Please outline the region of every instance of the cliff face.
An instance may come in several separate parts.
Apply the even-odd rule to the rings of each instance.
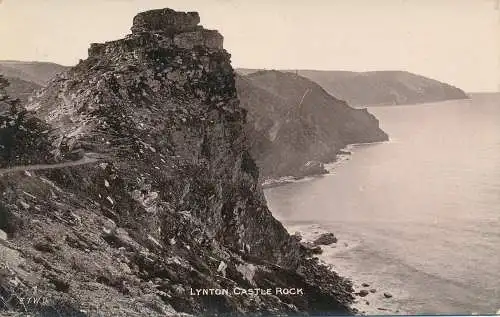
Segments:
[[[256,159],[264,177],[271,176],[284,176],[288,175],[301,176],[310,172],[309,166],[316,166],[310,162],[326,162],[334,160],[339,150],[348,144],[380,141],[384,141],[389,138],[379,127],[377,119],[365,110],[353,109],[344,102],[331,96],[318,85],[308,79],[294,74],[275,71],[261,71],[237,78],[238,93],[243,107],[248,110],[249,134],[254,142],[252,148],[252,154]]]
[[[222,47],[223,37],[215,31],[201,28],[197,12],[183,13],[165,9],[141,13],[135,17],[131,34],[120,40],[90,46],[88,58],[67,72],[58,76],[36,95],[21,116],[10,113],[18,122],[0,131],[0,141],[11,140],[11,144],[37,144],[37,154],[16,146],[15,158],[20,161],[3,160],[0,170],[0,233],[6,232],[7,240],[0,234],[0,295],[4,301],[0,309],[93,316],[97,312],[105,316],[164,316],[180,312],[213,314],[227,312],[261,312],[265,314],[305,312],[351,313],[349,306],[353,299],[351,284],[306,256],[304,251],[267,209],[258,181],[258,169],[250,155],[245,133],[245,110],[240,108],[229,54]],[[212,296],[191,296],[191,288],[232,289],[234,287],[251,288],[302,287],[305,295]],[[42,300],[27,306],[19,302],[19,297],[34,298]],[[29,165],[30,171],[16,171],[21,165]],[[2,144],[2,152],[10,144]]]

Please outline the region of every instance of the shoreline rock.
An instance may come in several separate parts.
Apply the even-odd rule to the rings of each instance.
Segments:
[[[312,242],[314,246],[315,244],[316,246],[320,245],[329,245],[334,244],[338,242],[338,240],[333,233],[329,232],[322,234]]]
[[[361,297],[365,297],[370,294],[369,293],[367,290],[362,290],[357,293],[356,294]]]

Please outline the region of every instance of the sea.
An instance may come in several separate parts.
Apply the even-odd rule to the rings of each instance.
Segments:
[[[339,240],[336,244],[324,247],[319,259],[341,275],[352,279],[356,291],[371,290],[366,297],[357,297],[355,307],[366,314],[495,314],[500,308],[500,94],[472,94],[470,99],[414,105],[375,107],[367,107],[379,120],[381,128],[389,134],[390,142],[354,145],[347,148],[351,153],[328,166],[331,174],[305,179],[282,186],[265,189],[265,193],[270,209],[291,233],[298,232],[308,241],[325,232],[333,232]]]

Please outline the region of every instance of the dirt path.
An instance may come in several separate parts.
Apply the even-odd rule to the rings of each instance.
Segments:
[[[82,159],[74,161],[60,163],[52,164],[46,164],[26,165],[16,166],[0,169],[0,176],[8,173],[12,173],[22,171],[37,170],[48,169],[52,169],[89,164],[99,162],[103,157],[90,157],[86,155]]]

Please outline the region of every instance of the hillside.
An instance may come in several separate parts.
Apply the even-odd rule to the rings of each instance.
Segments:
[[[352,284],[321,264],[274,218],[268,209],[259,183],[257,166],[249,154],[250,146],[245,135],[246,111],[240,107],[229,55],[223,48],[223,38],[218,32],[201,28],[199,13],[162,9],[140,13],[133,20],[132,33],[120,40],[90,45],[89,58],[51,80],[23,110],[14,107],[9,113],[10,98],[0,91],[2,105],[0,136],[0,274],[0,309],[47,316],[179,316],[183,313],[208,316],[257,313],[261,315],[294,314],[354,314]],[[303,289],[303,295],[261,292],[249,297],[215,293],[193,296],[195,290],[234,289]],[[24,303],[15,299],[41,297],[41,301]]]
[[[467,99],[468,97],[465,92],[448,84],[444,83],[422,76],[403,71],[384,71],[362,72],[336,71],[302,70],[298,70],[298,74],[308,78],[319,84],[329,93],[339,99],[345,100],[350,105],[356,107],[372,105],[414,104],[448,100],[453,99]],[[257,71],[250,69],[239,69],[240,74],[247,74]]]
[[[269,176],[299,176],[321,172],[321,163],[328,162],[334,160],[339,150],[348,144],[384,141],[389,137],[379,128],[377,119],[366,111],[349,107],[346,103],[331,96],[317,84],[306,78],[294,74],[275,71],[260,71],[249,75],[237,77],[237,87],[242,106],[249,111],[248,116],[249,124],[254,128],[255,132],[250,134],[253,141],[252,154],[256,159],[264,177]]]
[[[22,79],[15,77],[6,77],[10,84],[6,89],[7,93],[14,98],[19,98],[23,103],[27,102],[32,93],[37,90],[41,88],[42,86],[30,81],[26,81]]]
[[[40,86],[46,85],[50,79],[59,73],[66,71],[69,68],[55,63],[32,61],[34,62],[16,61],[0,61],[0,73],[6,77],[11,78],[17,78],[28,82],[32,82]]]

